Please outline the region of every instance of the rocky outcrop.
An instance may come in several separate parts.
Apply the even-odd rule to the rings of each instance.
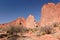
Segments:
[[[20,26],[22,24],[24,27],[29,28],[34,28],[37,24],[38,26],[38,22],[35,21],[34,16],[30,15],[29,15],[27,19],[26,19],[22,17],[17,18],[17,19],[7,23],[1,24],[0,23],[0,27],[12,26]]]
[[[26,20],[22,17],[21,18],[17,18],[17,19],[8,23],[2,24],[0,24],[0,26],[1,28],[9,26],[20,26],[22,24],[25,28],[26,24]]]
[[[21,17],[22,18],[17,18],[16,23],[16,25],[21,25],[21,24],[25,27],[26,26],[26,22],[25,18]]]
[[[42,26],[43,24],[43,26],[52,24],[53,23],[60,22],[60,3],[55,4],[53,3],[50,3],[43,5],[41,12],[41,16],[40,25]]]
[[[36,24],[34,23],[36,23],[34,17],[35,16],[29,15],[27,19],[26,20],[26,27],[29,28],[34,28]]]

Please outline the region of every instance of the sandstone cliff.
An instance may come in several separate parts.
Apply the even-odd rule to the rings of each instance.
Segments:
[[[43,5],[41,12],[41,17],[40,24],[41,26],[50,25],[50,24],[60,22],[60,3],[55,4],[53,3],[50,3]]]

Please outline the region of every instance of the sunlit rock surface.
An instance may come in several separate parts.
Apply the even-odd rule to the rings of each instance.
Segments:
[[[52,37],[54,36],[48,35],[45,35],[41,36],[39,40],[59,40],[59,39]]]
[[[53,24],[52,23],[60,22],[60,3],[55,4],[53,3],[49,3],[44,5],[43,6],[41,10],[41,17],[40,24],[41,26]]]
[[[26,20],[26,27],[29,28],[34,28],[36,24],[34,23],[36,23],[35,20],[34,16],[31,15],[30,14]]]
[[[3,28],[9,26],[18,26],[23,25],[25,28],[26,24],[26,20],[22,17],[21,18],[17,18],[17,19],[12,21],[8,23],[2,24],[0,24],[0,28]]]

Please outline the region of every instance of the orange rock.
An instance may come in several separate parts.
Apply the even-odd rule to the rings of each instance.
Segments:
[[[60,32],[56,32],[58,33],[54,33],[52,36],[56,38],[60,39]]]
[[[15,26],[20,26],[21,23],[25,28],[26,24],[26,20],[22,17],[21,18],[17,18],[17,19],[12,21],[8,23],[2,24],[0,24],[0,28],[2,28],[3,26],[3,28],[8,26],[12,26],[10,25]]]
[[[53,30],[56,32],[60,32],[60,28],[59,27],[55,27]]]
[[[50,35],[44,35],[40,37],[39,40],[59,40]]]
[[[43,5],[41,13],[42,13],[41,16],[40,24],[41,26],[44,25],[42,26],[49,25],[56,22],[60,22],[60,3],[56,4],[56,5],[53,3],[49,3],[44,5]]]
[[[21,18],[17,18],[16,23],[16,25],[20,25],[21,23],[25,28],[26,24],[26,20],[22,17]]]
[[[26,21],[26,27],[29,28],[34,28],[35,26],[35,22],[36,24],[34,17],[35,16],[29,15]]]

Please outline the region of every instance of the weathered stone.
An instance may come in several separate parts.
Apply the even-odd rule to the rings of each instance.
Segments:
[[[42,13],[41,16],[40,25],[42,26],[49,25],[56,22],[60,22],[60,3],[57,3],[56,5],[53,3],[50,3],[43,5],[41,12]]]
[[[21,18],[17,18],[17,19],[8,23],[2,24],[0,24],[0,28],[4,28],[8,26],[20,26],[22,24],[25,28],[26,24],[26,20],[22,17]]]
[[[52,37],[54,36],[48,35],[44,35],[40,37],[39,40],[57,40],[59,39]]]
[[[35,26],[35,22],[36,24],[34,17],[35,16],[29,15],[26,21],[26,27],[29,28],[34,28]]]

